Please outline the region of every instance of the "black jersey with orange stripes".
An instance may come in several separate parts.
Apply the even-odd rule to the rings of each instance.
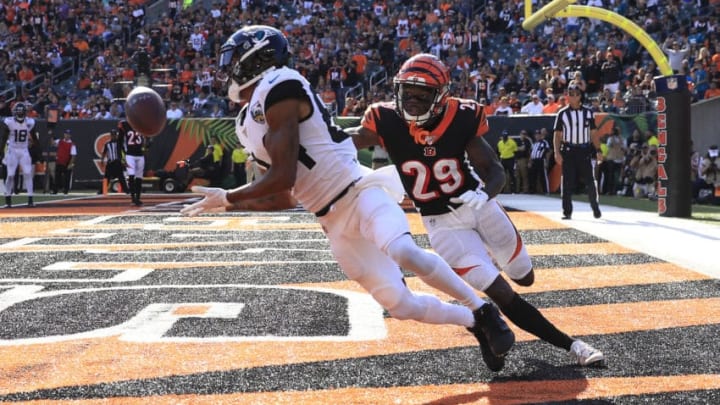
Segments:
[[[375,103],[368,108],[362,120],[361,125],[379,135],[382,144],[397,168],[406,192],[411,198],[422,215],[436,215],[450,212],[448,206],[457,207],[457,205],[449,202],[450,198],[458,196],[468,190],[475,190],[479,185],[479,180],[465,156],[466,146],[474,137],[483,136],[489,129],[483,106],[475,101],[449,97],[444,115],[433,129],[427,130],[408,124],[397,112],[393,103]]]
[[[137,156],[144,156],[145,151],[144,146],[145,140],[144,136],[132,128],[127,121],[122,120],[118,124],[119,141],[126,155]]]

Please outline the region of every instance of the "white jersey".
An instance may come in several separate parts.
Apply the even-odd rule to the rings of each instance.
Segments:
[[[21,149],[28,150],[32,130],[33,130],[35,123],[34,119],[26,117],[23,122],[19,122],[13,117],[6,117],[3,122],[8,127],[9,131],[7,144],[10,149]]]
[[[265,120],[265,103],[267,95],[274,86],[286,81],[299,81],[310,100],[313,109],[310,117],[299,123],[299,138],[300,150],[297,165],[297,177],[292,191],[293,195],[307,211],[316,212],[328,205],[333,198],[362,176],[363,172],[357,160],[357,152],[350,138],[334,125],[329,114],[308,82],[299,72],[286,67],[282,67],[266,74],[259,82],[251,98],[236,120],[236,131],[240,142],[259,164],[269,167],[272,163],[263,143],[263,139],[270,129]]]

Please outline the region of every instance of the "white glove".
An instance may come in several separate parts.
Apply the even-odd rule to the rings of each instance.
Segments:
[[[221,188],[198,186],[193,186],[191,190],[195,193],[203,194],[204,198],[198,202],[188,205],[181,209],[180,213],[187,216],[195,216],[204,212],[213,212],[224,211],[226,207],[231,207],[232,205],[227,198],[228,191]]]
[[[450,202],[458,204],[467,204],[471,208],[478,210],[488,201],[489,197],[482,189],[478,189],[476,190],[469,190],[463,193],[459,196],[450,198]]]

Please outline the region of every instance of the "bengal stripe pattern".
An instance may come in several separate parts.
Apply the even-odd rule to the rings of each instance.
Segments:
[[[410,83],[417,82],[419,77],[426,85],[436,87],[446,86],[449,82],[449,72],[446,66],[438,59],[432,55],[424,54],[413,56],[402,65],[396,78],[397,82],[406,82]]]

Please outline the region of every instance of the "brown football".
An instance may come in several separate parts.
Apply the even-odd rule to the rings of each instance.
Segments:
[[[157,92],[148,87],[138,86],[133,89],[128,95],[125,104],[125,112],[127,120],[133,129],[145,136],[150,137],[158,135],[163,129],[166,123],[166,109],[164,101]]]

